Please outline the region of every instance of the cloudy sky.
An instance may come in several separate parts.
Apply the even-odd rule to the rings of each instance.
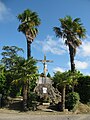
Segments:
[[[70,69],[69,54],[68,48],[69,47],[65,46],[64,41],[60,38],[56,38],[55,34],[53,30],[53,27],[58,26],[60,26],[59,20],[57,19],[62,18],[63,18],[67,15],[69,15],[74,19],[78,17],[82,19],[81,20],[83,24],[87,31],[87,37],[86,39],[82,41],[82,45],[77,49],[77,52],[75,57],[75,61],[76,69],[87,75],[88,74],[89,76],[90,72],[90,13],[89,15],[90,7],[90,0],[0,0],[0,55],[2,51],[2,47],[5,45],[13,46],[14,45],[20,47],[24,49],[24,54],[21,55],[26,58],[26,49],[27,51],[26,45],[26,41],[25,36],[17,31],[18,26],[20,23],[17,18],[17,16],[18,14],[23,12],[24,10],[28,8],[33,11],[37,12],[41,20],[41,24],[39,28],[39,33],[32,44],[32,56],[36,59],[40,60],[43,59],[44,55],[45,54],[49,60],[54,60],[52,61],[54,62],[46,64],[48,65],[48,72],[52,74],[53,76],[53,72],[58,71],[56,70],[63,72]],[[43,67],[42,63],[37,63],[37,66],[39,66],[39,73],[43,72]],[[1,54],[0,56],[0,60],[2,58]]]

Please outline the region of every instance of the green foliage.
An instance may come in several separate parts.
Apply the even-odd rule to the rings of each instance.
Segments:
[[[56,88],[58,88],[62,95],[61,94],[62,98],[61,96],[62,107],[61,110],[64,111],[65,107],[65,98],[66,92],[65,94],[66,89],[65,91],[67,84],[68,86],[72,84],[72,80],[69,72],[70,71],[62,73],[58,71],[58,72],[55,73],[53,79],[54,84]]]
[[[31,57],[27,60],[22,57],[21,58],[18,54],[18,52],[22,50],[22,49],[15,46],[4,46],[3,49],[5,51],[1,54],[3,55],[2,62],[5,66],[6,70],[5,74],[6,76],[6,86],[7,92],[6,90],[7,95],[12,96],[10,97],[15,97],[22,94],[23,92],[23,100],[25,104],[22,105],[25,106],[24,108],[26,108],[27,95],[29,94],[29,90],[33,90],[35,86],[35,81],[37,78],[38,77],[36,64],[36,60],[35,60]]]
[[[32,92],[31,91],[29,95],[30,101],[29,99],[30,103],[34,101],[37,101],[38,99],[38,95],[36,93]]]
[[[79,93],[80,97],[80,101],[84,103],[86,103],[90,102],[90,76],[81,76],[80,78],[79,76],[78,82],[78,86],[77,84],[76,91]]]
[[[78,82],[78,78],[84,75],[79,71],[75,70],[74,72],[69,71],[68,70],[71,81],[71,85],[70,86],[72,90],[73,93],[74,91],[74,87],[77,86]]]
[[[74,90],[74,86],[78,84],[77,79],[78,81],[78,79],[82,74],[78,71],[73,72],[69,71],[67,71],[63,73],[62,73],[58,71],[59,72],[54,73],[53,81],[54,83],[54,87],[58,88],[58,89],[62,94],[62,105],[63,107],[64,106],[63,108],[62,106],[62,111],[63,109],[64,111],[65,106],[65,97],[68,92],[72,90]]]
[[[11,69],[12,66],[15,65],[15,60],[17,56],[18,58],[18,52],[22,51],[23,53],[23,49],[21,48],[16,47],[18,46],[3,46],[2,51],[3,49],[2,55],[1,53],[2,57],[1,61],[4,65],[5,64],[6,69],[9,69],[7,70]]]
[[[37,78],[34,78],[30,80],[30,86],[29,84],[30,88],[30,91],[32,91],[32,93],[37,84],[36,83]]]
[[[11,84],[14,79],[18,78],[19,74],[17,73],[16,75],[16,71],[13,70],[15,70],[14,67],[18,64],[16,63],[20,62],[23,58],[18,55],[18,53],[22,51],[23,52],[22,48],[18,48],[17,46],[5,46],[1,49],[3,50],[2,55],[2,59],[1,60],[2,64],[6,65],[5,66],[5,70],[6,68],[5,73],[6,80],[5,85],[6,95],[8,95],[13,96],[11,95],[16,96],[17,94],[18,91],[19,93],[20,86],[17,85],[17,88],[16,86]]]
[[[61,23],[60,27],[55,27],[53,28],[56,35],[56,37],[60,37],[63,38],[64,42],[65,40],[65,44],[69,47],[70,60],[71,66],[71,71],[74,72],[75,70],[74,58],[75,56],[77,47],[78,47],[80,46],[82,42],[81,43],[81,38],[85,38],[86,36],[86,30],[83,26],[81,22],[80,18],[77,18],[73,20],[71,16],[67,16],[64,18],[59,19],[60,25]]]
[[[18,18],[21,23],[18,28],[18,31],[21,32],[23,32],[26,36],[28,34],[29,35],[30,34],[32,39],[32,41],[38,32],[38,31],[37,27],[40,25],[40,21],[41,21],[39,18],[37,13],[32,11],[28,9],[26,9],[23,13],[19,14],[17,18]]]
[[[6,81],[5,72],[5,67],[4,66],[0,64],[0,93],[3,94],[5,93],[5,85]]]
[[[12,97],[15,97],[19,95],[23,95],[23,106],[24,110],[27,110],[27,102],[28,102],[27,100],[29,96],[27,95],[29,95],[29,91],[34,89],[35,85],[36,85],[35,82],[38,77],[36,64],[36,60],[35,60],[31,57],[27,59],[29,60],[24,59],[24,58],[19,56],[18,53],[20,51],[22,51],[22,49],[15,46],[4,46],[3,48],[2,57],[3,55],[1,62],[2,60],[2,62],[5,66],[5,71],[6,69],[5,74],[6,79],[5,83],[6,93],[7,97],[8,95]],[[4,76],[1,76],[2,75],[4,75],[0,73],[0,77],[0,82],[2,82],[4,78]],[[1,86],[0,87],[3,87],[3,85],[4,84],[0,83]],[[0,88],[1,91],[3,89],[1,88]]]
[[[65,85],[71,85],[72,84],[72,80],[70,74],[70,73],[71,72],[67,71],[63,73],[62,73],[58,71],[59,72],[54,73],[53,82],[54,82],[54,86],[59,88],[60,87],[64,86]]]
[[[18,76],[19,77],[12,81],[14,82],[11,82],[17,84],[20,83],[22,84],[27,83],[27,81],[30,81],[34,79],[35,80],[36,80],[38,76],[37,72],[36,61],[32,58],[27,59],[29,60],[25,60],[24,58],[22,59],[18,59],[17,64],[13,67],[11,71],[15,73],[13,74],[17,74],[16,75],[18,74]]]
[[[57,37],[61,37],[66,38],[65,41],[66,45],[67,45],[71,44],[68,42],[70,41],[74,44],[72,45],[77,45],[73,47],[75,47],[80,45],[81,43],[79,39],[78,40],[78,36],[80,38],[84,38],[86,35],[86,30],[83,26],[81,22],[80,18],[77,18],[73,20],[71,16],[67,16],[64,18],[60,18],[59,20],[61,24],[61,25],[60,29],[59,27],[54,27],[54,31],[55,31]],[[73,39],[68,39],[71,38]]]
[[[8,92],[10,97],[15,97],[23,95],[22,94],[22,84],[18,83],[19,84],[11,84]]]
[[[66,100],[67,98],[66,102],[66,106],[68,109],[69,110],[75,110],[78,104],[80,99],[79,94],[75,92],[70,92],[72,93],[67,94]]]
[[[28,106],[30,110],[34,110],[34,112],[37,108],[38,95],[36,93],[32,92],[30,92],[29,97],[30,98],[28,104]]]
[[[17,86],[17,88],[20,84],[22,86],[23,94],[23,100],[27,99],[26,97],[25,99],[26,95],[28,95],[28,100],[29,98],[30,89],[32,92],[36,84],[35,83],[35,82],[38,77],[37,70],[36,61],[32,58],[27,59],[29,60],[25,60],[24,58],[22,59],[16,59],[18,60],[16,65],[13,67],[11,71],[14,72],[15,75],[19,74],[18,75],[18,77],[12,81],[12,84]],[[26,102],[25,105],[27,104]]]
[[[60,88],[61,87],[64,85],[71,87],[69,88],[75,87],[73,86],[78,84],[78,78],[83,75],[79,72],[81,71],[76,71],[75,69],[75,72],[71,72],[70,70],[62,73],[58,71],[59,72],[54,73],[53,81],[54,83],[54,87]]]

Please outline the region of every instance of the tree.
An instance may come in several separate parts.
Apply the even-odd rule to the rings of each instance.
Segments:
[[[69,49],[70,59],[71,67],[71,71],[74,72],[75,70],[75,66],[74,59],[76,52],[76,48],[80,46],[82,44],[81,39],[86,37],[86,30],[83,26],[81,22],[80,18],[77,18],[73,20],[70,16],[66,16],[65,18],[59,19],[60,24],[61,22],[61,27],[55,27],[53,28],[56,34],[56,37],[60,37],[64,39],[66,45],[68,45]]]
[[[16,46],[3,46],[2,50],[4,51],[1,53],[2,57],[1,61],[4,65],[5,63],[5,67],[7,70],[11,69],[11,68],[15,63],[15,59],[18,55],[19,58],[18,53],[19,52],[21,51],[24,52],[23,49]]]
[[[11,91],[13,94],[13,91],[15,86],[13,87],[12,88],[11,83],[13,80],[14,79],[18,77],[18,73],[17,75],[13,74],[15,73],[10,70],[14,67],[13,66],[17,65],[16,64],[16,59],[21,57],[18,55],[19,54],[17,53],[22,51],[23,53],[23,49],[21,48],[16,47],[18,46],[3,46],[2,50],[4,51],[1,53],[2,57],[1,62],[5,67],[5,71],[6,83],[5,82],[6,86],[5,84],[6,90],[6,95],[11,95]],[[18,92],[17,91],[16,89],[14,95]]]
[[[4,96],[5,90],[5,84],[6,80],[5,73],[5,68],[1,63],[0,65],[0,94],[3,94]]]
[[[50,78],[51,78],[51,76],[49,72],[48,71],[47,77]]]
[[[27,58],[29,59],[30,56],[31,58],[31,44],[36,36],[38,32],[38,29],[37,28],[40,24],[41,23],[40,18],[39,18],[37,13],[32,11],[28,9],[23,12],[24,13],[19,14],[17,18],[18,18],[21,23],[18,28],[18,31],[23,33],[26,37],[27,43]],[[29,88],[29,83],[26,83],[28,87],[27,88],[28,90],[27,90],[29,94],[29,89],[28,86]]]
[[[70,77],[69,72],[66,72],[62,73],[58,71],[59,72],[54,73],[53,81],[56,88],[58,88],[60,92],[60,87],[61,89],[61,98],[62,106],[61,110],[64,111],[65,107],[65,93],[66,87],[67,85],[71,85],[72,83],[72,79]]]
[[[28,9],[23,12],[24,13],[19,14],[17,18],[18,18],[21,23],[18,28],[18,31],[23,33],[26,37],[27,43],[27,58],[31,57],[31,44],[36,36],[38,32],[38,29],[37,28],[40,24],[40,20],[36,12],[31,11],[31,10]]]
[[[28,100],[27,102],[28,98],[27,100],[28,94],[27,96],[28,92],[28,90],[27,92],[28,88],[27,84],[28,86],[28,82],[30,87],[30,81],[31,83],[33,79],[33,81],[37,79],[38,75],[37,72],[36,61],[32,58],[27,59],[29,60],[25,60],[24,58],[20,59],[22,58],[17,58],[16,62],[16,66],[15,64],[11,70],[13,72],[15,72],[13,73],[17,75],[18,73],[18,78],[15,79],[15,81],[14,79],[12,83],[15,84],[22,84],[23,88],[23,107],[24,111],[26,111],[28,106],[27,105]]]

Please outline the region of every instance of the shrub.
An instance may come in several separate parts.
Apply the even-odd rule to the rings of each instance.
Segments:
[[[32,92],[31,91],[29,95],[29,99],[28,104],[29,110],[31,110],[35,111],[37,109],[37,105],[38,95],[36,93]]]
[[[78,104],[80,99],[79,94],[75,92],[70,92],[72,93],[67,94],[66,101],[66,106],[68,110],[75,110]]]
[[[79,93],[80,97],[80,101],[83,103],[88,104],[86,103],[90,102],[90,76],[83,76],[78,79],[78,84],[76,88],[75,87],[75,91]]]
[[[29,97],[30,98],[29,101],[30,103],[35,102],[38,100],[38,95],[36,93],[32,92],[30,92]]]

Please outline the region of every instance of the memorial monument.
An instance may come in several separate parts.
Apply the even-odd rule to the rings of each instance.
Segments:
[[[44,60],[37,60],[38,62],[42,62],[43,66],[43,73],[41,73],[37,81],[37,86],[35,87],[35,91],[38,95],[40,98],[41,100],[42,98],[43,102],[49,103],[47,102],[52,103],[57,103],[61,101],[61,96],[59,91],[52,86],[52,80],[48,77],[46,75],[47,70],[48,72],[47,68],[47,64],[46,63],[50,62],[54,62],[51,60],[47,60],[45,54],[44,56]]]

